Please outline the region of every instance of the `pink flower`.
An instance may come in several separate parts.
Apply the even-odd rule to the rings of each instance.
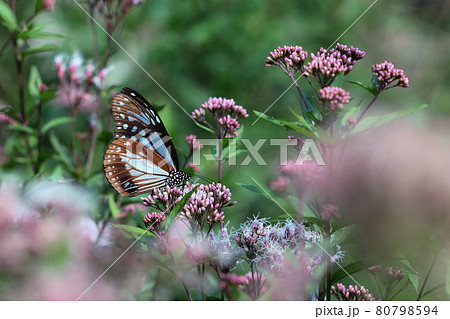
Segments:
[[[233,99],[228,99],[220,97],[219,98],[213,97],[215,98],[210,98],[202,104],[200,108],[193,111],[191,117],[196,120],[207,124],[209,128],[213,129],[218,138],[222,139],[226,137],[235,137],[238,135],[237,130],[239,126],[238,120],[242,118],[248,117],[246,109],[239,105],[237,105]],[[206,110],[210,112],[214,118],[214,126],[208,123],[205,116]]]
[[[192,168],[195,173],[198,173],[200,169],[201,168],[197,165],[193,163],[189,163],[188,166],[188,167]]]
[[[17,121],[11,117],[3,113],[0,113],[0,124],[3,123],[9,124],[13,124],[13,125],[17,124]]]
[[[240,289],[242,289],[249,284],[249,280],[246,275],[240,275],[233,273],[225,273],[221,275],[221,280],[219,283],[219,289],[225,291],[223,290],[228,290],[231,286],[235,286]]]
[[[340,73],[347,74],[350,72],[357,61],[365,56],[365,52],[351,46],[350,48],[344,45],[338,43],[335,48],[328,50],[322,48],[315,54],[311,54],[311,62],[309,62],[305,68],[305,76],[311,76],[317,79],[321,86],[324,87],[331,85],[335,77]]]
[[[148,230],[152,232],[159,231],[160,224],[166,219],[166,216],[164,212],[155,212],[151,213],[148,213],[148,214],[144,216],[143,220]]]
[[[204,146],[198,142],[196,136],[194,135],[190,135],[186,137],[190,150],[198,150],[202,148]]]
[[[131,204],[125,205],[120,213],[119,218],[124,218],[130,215],[136,215],[138,212],[138,210],[145,210],[145,206],[143,204],[137,203],[133,203]]]
[[[63,106],[71,108],[75,108],[92,113],[96,112],[98,105],[97,99],[94,95],[85,92],[81,89],[75,86],[67,84],[63,84],[65,85],[60,86],[57,93],[57,101]]]
[[[409,79],[405,75],[403,69],[398,69],[394,67],[393,63],[386,61],[372,66],[372,70],[374,74],[378,80],[378,88],[379,92],[383,91],[383,90],[392,88],[397,86],[404,87],[409,87]],[[396,81],[396,83],[388,87],[388,85]]]
[[[42,1],[43,7],[44,9],[49,11],[53,11],[55,3],[55,0],[44,0]]]
[[[347,289],[342,283],[337,283],[336,286],[331,286],[331,291],[332,295],[336,297],[338,300],[349,301],[374,301],[375,299],[372,294],[370,294],[368,289],[364,288],[364,286],[359,287],[359,289],[357,285],[349,285]]]
[[[332,111],[336,109],[337,108],[342,108],[344,103],[345,104],[350,102],[350,94],[342,88],[330,86],[328,86],[321,89],[320,90],[320,97],[323,101],[327,101],[329,107]]]
[[[272,189],[280,193],[285,193],[290,182],[290,179],[287,177],[283,176],[279,176],[273,181],[272,181],[270,185],[271,189]]]
[[[352,117],[347,120],[348,124],[353,125],[355,125],[357,123],[357,119],[353,117]]]
[[[325,220],[329,220],[332,218],[338,217],[339,215],[339,210],[336,206],[329,204],[323,204],[320,213],[321,217]]]
[[[301,71],[308,54],[301,46],[286,46],[280,47],[269,53],[271,54],[266,58],[266,67],[274,65],[281,67],[280,68],[288,74],[292,74],[297,71]]]

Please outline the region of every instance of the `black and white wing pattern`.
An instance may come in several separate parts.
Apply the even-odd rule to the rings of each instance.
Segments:
[[[107,179],[116,191],[125,196],[136,196],[150,191],[155,188],[166,186],[175,186],[190,178],[189,174],[179,171],[178,157],[170,137],[159,116],[149,102],[137,92],[129,88],[124,88],[120,93],[116,94],[112,102],[112,109],[116,126],[114,134],[115,140],[109,145],[104,158],[104,168]]]

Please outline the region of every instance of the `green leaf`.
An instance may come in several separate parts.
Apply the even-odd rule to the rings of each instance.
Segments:
[[[359,114],[362,101],[361,100],[358,104],[352,107],[345,111],[345,113],[341,120],[341,124],[342,126],[346,126],[348,124],[347,122],[349,118],[357,118],[358,114]]]
[[[53,119],[43,125],[42,130],[42,134],[44,134],[48,132],[50,130],[58,126],[59,126],[72,123],[74,119],[73,117],[61,117],[59,118]]]
[[[41,31],[47,24],[39,24],[41,25],[34,26],[32,29],[19,32],[17,36],[20,39],[33,39],[52,38],[66,38],[65,36],[60,34]]]
[[[255,115],[274,124],[285,128],[294,130],[302,134],[307,137],[317,138],[317,134],[315,132],[315,127],[309,123],[302,117],[300,117],[298,122],[290,122],[282,120],[280,120],[276,118],[254,110]]]
[[[305,217],[304,215],[303,220],[305,221],[315,225],[321,228],[323,227],[323,223],[321,219],[316,217],[307,216]]]
[[[44,8],[43,4],[43,0],[37,0],[36,3],[35,7],[35,11],[36,13],[40,11]]]
[[[199,122],[195,120],[196,125],[209,132],[215,135],[216,135],[216,132],[210,128],[204,125],[199,123]]]
[[[344,80],[344,76],[343,72],[339,72],[335,77],[332,83],[332,86],[342,88]]]
[[[48,89],[40,93],[39,98],[41,102],[44,102],[53,98],[56,94],[58,90],[56,89]]]
[[[319,110],[314,104],[309,97],[306,97],[306,101],[308,106],[308,110],[302,98],[301,101],[300,99],[302,110],[303,116],[309,124],[312,124],[313,120],[316,124],[320,121],[319,118],[321,118],[321,114]]]
[[[156,235],[147,230],[145,230],[141,228],[129,225],[119,224],[113,224],[111,225],[126,232],[130,234],[136,239],[143,237],[143,236],[156,237]]]
[[[347,238],[353,229],[355,227],[351,226],[345,226],[333,232],[331,240],[331,246],[334,246],[339,244]]]
[[[59,48],[57,45],[53,44],[46,44],[36,48],[30,48],[24,51],[24,56],[28,56],[33,54],[47,52],[59,50]]]
[[[373,261],[360,261],[358,262],[352,263],[345,266],[344,266],[333,273],[331,280],[331,284],[333,285],[337,283],[348,276],[363,270],[367,270],[369,268],[368,267],[372,266],[377,263]]]
[[[42,83],[42,80],[39,71],[35,65],[34,64],[31,68],[30,73],[28,84],[28,89],[30,94],[34,99],[37,104],[39,102],[40,94],[40,87]]]
[[[110,210],[111,214],[114,219],[116,219],[119,217],[120,213],[120,211],[114,199],[114,195],[113,194],[109,194],[108,199],[108,206]]]
[[[425,108],[429,105],[424,104],[423,105],[417,106],[409,109],[378,116],[373,116],[362,119],[354,128],[349,134],[351,136],[366,130],[380,126],[398,119],[420,110]]]
[[[223,156],[223,159],[224,163],[235,157],[239,156],[239,155],[247,153],[249,151],[246,149],[237,149],[237,150],[232,152],[228,154],[228,151],[226,155],[224,152]]]
[[[50,142],[58,158],[62,164],[64,164],[65,168],[71,172],[72,173],[76,172],[75,171],[74,166],[71,159],[69,151],[62,145],[54,133],[55,132],[50,132],[50,137],[49,135]]]
[[[263,190],[260,188],[254,185],[249,184],[245,184],[236,182],[236,184],[249,190],[255,193],[264,195],[265,194]]]
[[[375,96],[378,94],[378,91],[376,87],[372,86],[367,86],[362,83],[363,82],[357,81],[346,81],[352,84],[354,84],[362,88],[370,93]]]
[[[446,286],[446,284],[444,283],[440,283],[442,284],[439,284],[431,288],[425,292],[423,293],[422,298],[429,294]]]
[[[28,126],[20,124],[10,124],[12,125],[8,125],[7,128],[8,129],[15,131],[26,133],[33,135],[36,134],[36,131],[32,128]]]
[[[400,258],[401,267],[406,276],[409,280],[415,289],[416,293],[418,292],[418,288],[419,284],[418,275],[406,257],[406,256],[401,253],[400,254]]]
[[[380,83],[377,76],[375,72],[372,72],[372,75],[371,82],[374,88],[378,91],[380,87]]]
[[[177,215],[182,211],[184,207],[187,203],[191,196],[197,189],[200,185],[196,185],[193,189],[183,196],[183,197],[171,211],[165,221],[165,230],[167,230],[170,226]]]
[[[15,30],[17,27],[17,23],[16,18],[10,7],[4,2],[0,0],[0,17],[3,21],[3,24],[11,31]]]

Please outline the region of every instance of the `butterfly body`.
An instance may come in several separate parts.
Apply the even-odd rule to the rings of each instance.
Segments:
[[[124,88],[120,93],[116,94],[112,102],[112,109],[116,124],[114,135],[115,139],[109,146],[104,156],[104,168],[107,179],[114,189],[122,195],[127,196],[136,196],[151,191],[152,189],[166,186],[173,187],[190,178],[190,174],[179,170],[178,157],[170,137],[158,114],[148,101],[137,92],[129,88]]]

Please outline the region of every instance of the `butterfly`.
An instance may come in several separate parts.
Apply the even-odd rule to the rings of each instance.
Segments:
[[[124,196],[136,196],[148,192],[153,189],[167,186],[172,187],[190,179],[190,174],[180,171],[177,153],[169,135],[157,112],[147,100],[137,92],[129,88],[124,88],[115,95],[112,102],[112,110],[115,120],[114,141],[109,145],[104,157],[104,170],[108,181],[117,192]]]

